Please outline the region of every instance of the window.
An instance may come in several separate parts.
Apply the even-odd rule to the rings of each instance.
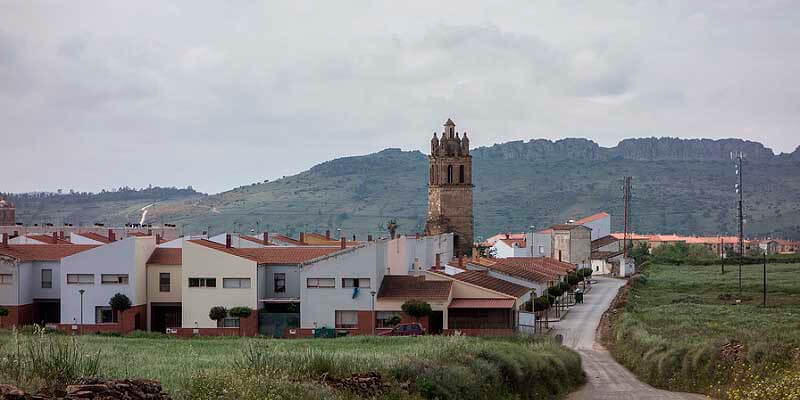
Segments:
[[[376,311],[376,328],[390,328],[389,322],[392,318],[397,317],[402,319],[402,312],[398,311]]]
[[[250,288],[250,278],[223,278],[223,288]]]
[[[112,323],[116,322],[116,315],[110,306],[95,306],[96,311],[95,320],[97,324]]]
[[[67,284],[94,284],[94,274],[67,274]]]
[[[335,313],[335,322],[336,328],[345,329],[358,327],[358,316],[357,311],[340,311],[336,310]]]
[[[2,284],[9,285],[13,283],[13,274],[0,274],[0,284]]]
[[[465,170],[463,165],[460,165],[459,168],[459,181],[460,183],[464,183],[465,181]]]
[[[240,327],[240,322],[239,318],[235,317],[227,317],[222,320],[218,320],[218,327],[231,328],[236,328]]]
[[[46,288],[44,289],[52,288],[52,269],[42,269],[41,272],[41,288]]]
[[[307,278],[307,288],[335,288],[335,278]]]
[[[452,165],[448,165],[447,174],[447,181],[448,183],[452,183],[453,181],[453,167]]]
[[[216,278],[189,278],[189,287],[216,287]]]
[[[355,287],[364,288],[370,288],[370,278],[342,278],[342,288],[351,288]]]
[[[171,286],[170,273],[159,273],[159,288],[160,292],[170,292],[171,290]]]
[[[128,284],[128,274],[101,274],[101,284]]]
[[[539,254],[544,254],[545,250],[544,251],[544,246],[539,246]]]
[[[286,288],[286,280],[285,273],[275,273],[274,276],[274,292],[277,293],[284,293]]]

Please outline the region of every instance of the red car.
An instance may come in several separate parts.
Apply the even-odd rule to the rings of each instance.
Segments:
[[[425,335],[425,330],[420,323],[404,323],[396,326],[390,331],[383,332],[378,336],[418,336]]]

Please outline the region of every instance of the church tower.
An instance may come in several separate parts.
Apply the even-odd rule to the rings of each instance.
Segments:
[[[431,152],[429,158],[428,213],[426,224],[426,234],[433,235],[452,232],[454,236],[454,250],[457,255],[471,255],[473,240],[473,202],[472,161],[469,152],[469,140],[466,132],[460,137],[452,120],[448,119],[441,134],[440,140],[435,131],[431,142]]]

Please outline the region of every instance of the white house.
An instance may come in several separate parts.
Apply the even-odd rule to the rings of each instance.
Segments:
[[[414,275],[435,265],[437,254],[442,265],[453,258],[453,233],[427,236],[402,236],[386,241],[386,256],[387,264],[386,275]]]
[[[591,240],[595,240],[607,236],[611,233],[611,218],[609,214],[605,212],[601,212],[575,221],[574,224],[586,226],[586,227],[591,229]]]
[[[89,250],[94,246],[66,245],[14,245],[6,243],[0,245],[0,306],[9,310],[9,315],[1,320],[1,327],[20,326],[34,323],[55,324],[60,323],[61,258],[67,256]]]
[[[491,248],[496,258],[523,257],[530,257],[530,249],[527,245],[527,241],[524,239],[514,239],[509,238],[505,239],[498,239]]]
[[[155,236],[133,236],[117,241],[63,258],[61,264],[61,324],[68,328],[77,323],[81,332],[127,332],[137,329],[146,329],[146,264],[156,247]],[[108,301],[117,293],[125,294],[130,300],[132,308],[117,316],[111,309]]]

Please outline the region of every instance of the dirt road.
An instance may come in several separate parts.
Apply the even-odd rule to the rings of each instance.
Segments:
[[[583,304],[573,307],[562,321],[558,322],[555,333],[563,335],[565,345],[577,351],[581,356],[584,369],[587,375],[587,383],[581,390],[570,395],[567,400],[602,400],[606,399],[623,400],[671,400],[706,399],[702,395],[672,392],[656,389],[640,381],[629,371],[615,361],[608,351],[595,341],[595,334],[602,315],[625,282],[621,280],[601,277],[594,277],[597,282],[586,296]]]

